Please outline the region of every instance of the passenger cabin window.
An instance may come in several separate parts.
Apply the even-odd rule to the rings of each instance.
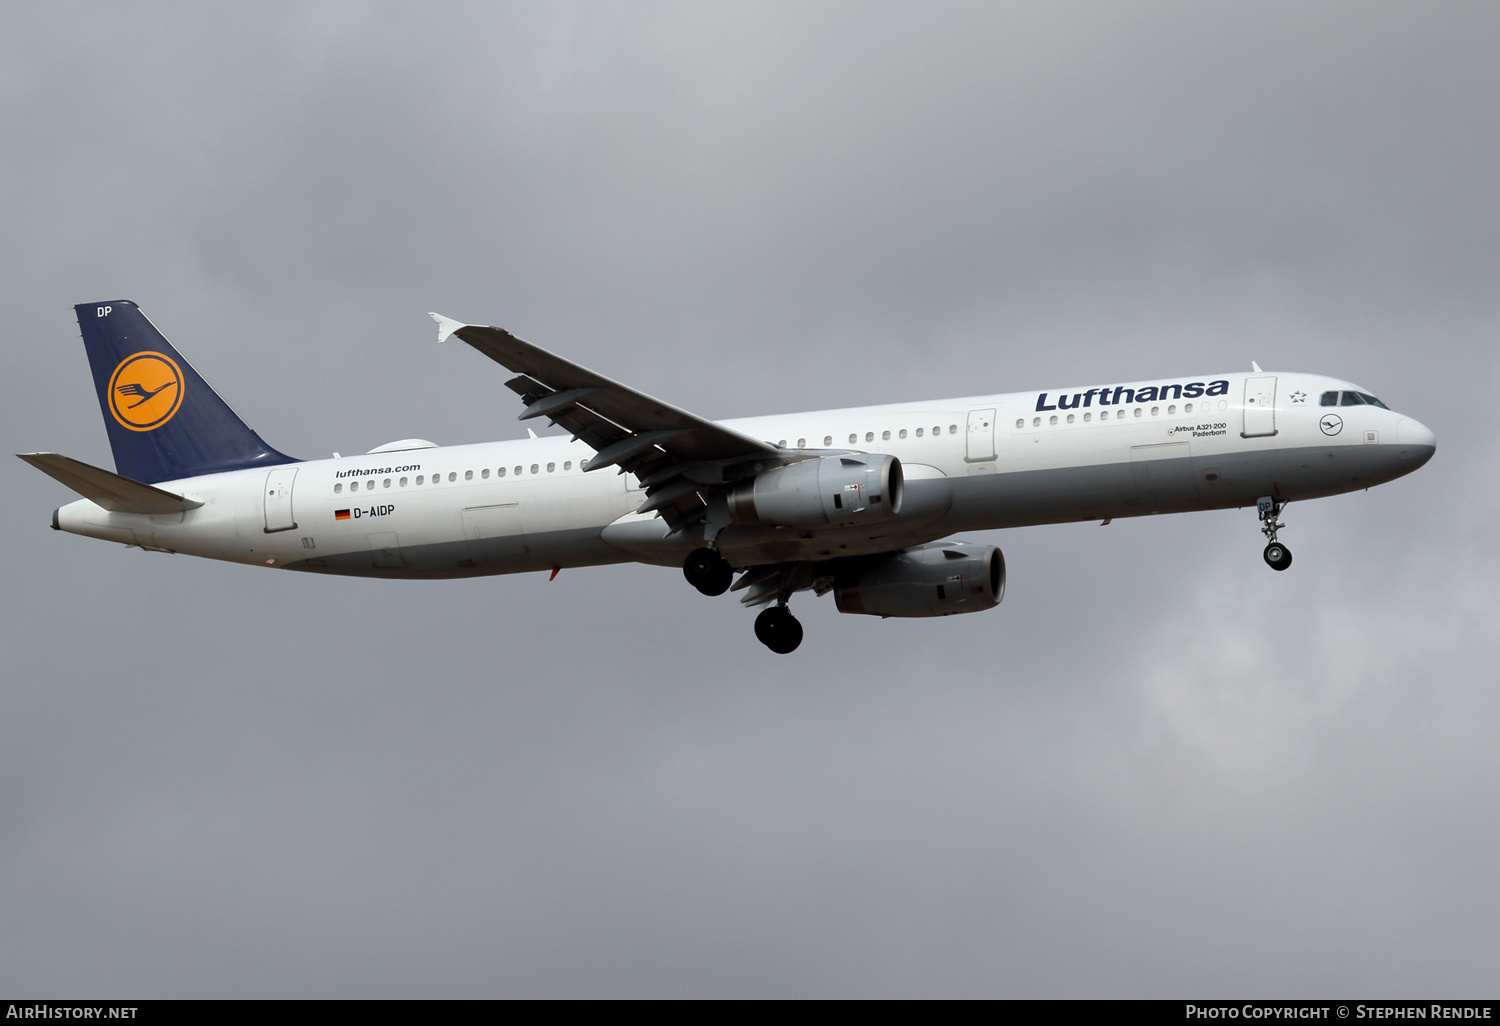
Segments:
[[[534,475],[539,472],[539,464],[532,464],[530,467],[530,473]]]
[[[869,443],[874,441],[874,432],[867,432],[865,436],[865,442]]]
[[[565,471],[571,470],[572,466],[572,461],[564,461],[563,467]]]
[[[832,436],[830,435],[824,437],[824,446],[829,448],[832,444]]]
[[[450,472],[448,475],[448,482],[455,482],[457,478],[456,472]]]
[[[334,493],[337,494],[341,493],[343,491],[343,487],[342,483],[336,483],[334,487]]]
[[[857,443],[857,434],[850,433],[849,438],[849,444],[853,445]]]
[[[806,438],[797,438],[797,448],[801,449],[806,447]],[[565,467],[567,466],[565,463]]]
[[[901,429],[899,432],[899,439],[906,439],[908,433],[906,429]]]
[[[399,485],[403,488],[407,486],[409,482],[407,477],[402,477],[399,482]]]
[[[482,479],[488,479],[490,476],[490,468],[484,468],[481,472]]]
[[[916,437],[921,438],[924,434],[924,428],[917,428],[915,432]]]
[[[552,473],[556,471],[556,466],[555,462],[549,462],[546,468],[548,473]]]
[[[472,470],[466,471],[464,476],[466,481],[472,481],[474,476]]]

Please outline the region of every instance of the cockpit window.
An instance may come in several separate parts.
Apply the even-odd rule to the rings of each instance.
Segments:
[[[1377,398],[1365,393],[1359,393],[1366,403],[1383,409],[1390,409],[1386,405]]]
[[[1360,393],[1349,391],[1343,391],[1340,405],[1346,407],[1364,405],[1364,399]]]
[[[1339,393],[1336,391],[1325,391],[1321,396],[1320,401],[1320,406],[1329,407],[1337,406],[1339,401]]]

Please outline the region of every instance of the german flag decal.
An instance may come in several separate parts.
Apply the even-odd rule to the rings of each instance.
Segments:
[[[334,511],[335,520],[338,521],[346,520],[350,519],[351,513],[350,509],[340,509]]]

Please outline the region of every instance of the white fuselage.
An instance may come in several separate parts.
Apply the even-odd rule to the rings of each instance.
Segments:
[[[1433,435],[1417,421],[1377,406],[1321,407],[1319,394],[1356,387],[1340,380],[1301,374],[1223,374],[1194,381],[1226,383],[1218,395],[1177,395],[1115,404],[1110,389],[1063,389],[762,417],[725,422],[732,429],[789,449],[894,454],[903,464],[908,489],[901,514],[880,524],[821,530],[734,524],[719,534],[717,547],[736,566],[882,553],[963,531],[1252,505],[1263,495],[1294,501],[1364,488],[1412,472],[1433,454]],[[159,487],[204,503],[197,509],[170,515],[112,513],[85,499],[58,509],[53,524],[61,530],[154,549],[283,568],[376,577],[456,577],[632,561],[675,565],[702,540],[700,527],[672,537],[656,515],[634,513],[645,497],[634,478],[608,469],[586,474],[580,467],[593,451],[568,437],[550,436],[479,444],[406,449],[160,482]]]

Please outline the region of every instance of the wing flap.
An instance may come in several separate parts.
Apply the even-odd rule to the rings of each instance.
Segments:
[[[528,388],[523,395],[530,405],[573,390],[592,390],[567,402],[559,402],[557,411],[546,413],[560,423],[570,410],[585,409],[627,434],[662,431],[681,432],[661,446],[665,451],[686,460],[723,460],[765,455],[773,458],[778,451],[773,446],[694,415],[564,359],[520,339],[500,327],[465,325],[450,329],[451,320],[434,314],[443,329],[503,366],[531,381],[509,383]],[[532,394],[529,384],[540,383],[549,391],[540,395]],[[588,423],[591,418],[574,418]]]
[[[534,346],[497,327],[466,325],[435,313],[440,339],[453,335],[517,375],[505,383],[526,404],[520,420],[544,417],[596,451],[596,456],[585,465],[589,471],[615,466],[638,477],[646,493],[645,510],[654,510],[668,525],[671,533],[681,532],[707,516],[707,507],[697,488],[674,486],[668,495],[664,487],[684,472],[699,480],[726,481],[726,468],[782,460],[784,455],[777,447],[696,416]]]
[[[200,507],[203,503],[93,466],[56,453],[16,454],[20,458],[101,507],[112,512],[147,514],[179,513]]]

